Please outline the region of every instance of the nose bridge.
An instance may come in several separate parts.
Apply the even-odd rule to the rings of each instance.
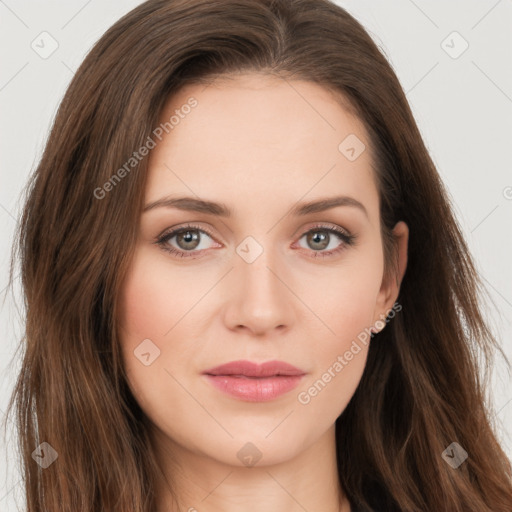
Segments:
[[[276,247],[271,247],[270,237],[260,238],[261,241],[257,241],[252,237],[247,237],[236,249],[238,260],[235,264],[235,271],[239,279],[243,281],[243,289],[249,298],[260,299],[265,299],[266,303],[271,304],[275,297],[281,295],[283,285],[277,277],[279,270],[282,266],[279,262]]]
[[[279,251],[271,243],[271,237],[260,237],[259,241],[252,237],[247,237],[236,248],[234,267],[231,286],[236,288],[228,305],[229,311],[228,320],[232,327],[242,325],[254,331],[262,332],[276,327],[289,325],[292,319],[292,306],[291,301],[292,295],[285,285],[287,279],[286,274],[283,270],[287,266],[280,259]]]

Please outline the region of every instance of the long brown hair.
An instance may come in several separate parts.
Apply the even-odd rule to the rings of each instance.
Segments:
[[[408,266],[398,299],[403,309],[371,342],[365,372],[354,396],[335,424],[340,485],[352,503],[364,510],[393,511],[510,512],[512,502],[511,465],[494,434],[478,360],[488,369],[497,344],[483,318],[480,300],[481,284],[441,180],[428,153],[395,73],[363,27],[343,9],[326,0],[150,0],[137,7],[112,26],[92,49],[76,73],[59,108],[40,163],[27,185],[25,204],[11,264],[11,281],[15,256],[20,257],[26,316],[22,366],[8,409],[15,406],[28,512],[152,511],[156,503],[152,485],[159,470],[148,433],[148,422],[129,390],[119,348],[117,297],[133,253],[145,190],[147,158],[142,158],[118,181],[109,180],[151,137],[166,99],[185,84],[205,82],[222,74],[253,71],[314,82],[331,90],[362,119],[369,134],[378,187],[386,270],[394,265],[391,230],[398,220],[404,220],[410,229]],[[32,451],[45,441],[59,454],[56,462],[44,470],[33,461]],[[466,461],[455,470],[440,455],[454,441],[470,454]]]

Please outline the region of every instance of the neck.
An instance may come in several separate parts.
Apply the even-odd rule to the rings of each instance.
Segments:
[[[335,434],[334,426],[312,445],[297,453],[294,457],[269,465],[264,464],[264,458],[253,466],[232,465],[202,454],[194,453],[171,440],[161,432],[156,432],[153,438],[158,456],[158,460],[167,481],[161,477],[157,486],[157,496],[158,512],[237,512],[242,509],[246,512],[339,512],[350,512],[350,505],[343,493],[339,483],[336,463]]]

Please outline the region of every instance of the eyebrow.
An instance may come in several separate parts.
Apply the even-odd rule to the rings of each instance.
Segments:
[[[232,212],[225,204],[191,197],[163,197],[144,206],[143,213],[158,208],[174,208],[182,210],[204,213],[228,218],[232,216]],[[360,210],[368,217],[368,213],[364,205],[354,198],[347,196],[334,196],[336,197],[324,198],[308,202],[299,203],[291,209],[290,214],[296,216],[304,216],[313,213],[322,212],[336,207],[345,206],[355,207]]]

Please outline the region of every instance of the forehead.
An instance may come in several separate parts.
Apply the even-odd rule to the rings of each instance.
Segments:
[[[318,84],[258,74],[246,74],[219,78],[212,83],[187,85],[169,99],[161,114],[160,121],[163,125],[173,117],[172,126],[150,153],[146,202],[156,199],[164,194],[183,194],[221,200],[226,204],[253,206],[274,200],[290,205],[299,200],[340,193],[349,194],[365,201],[369,210],[378,203],[378,194],[375,182],[368,136],[362,122],[345,108],[329,91]],[[353,158],[354,152],[346,154],[347,145],[355,148],[357,158]]]

